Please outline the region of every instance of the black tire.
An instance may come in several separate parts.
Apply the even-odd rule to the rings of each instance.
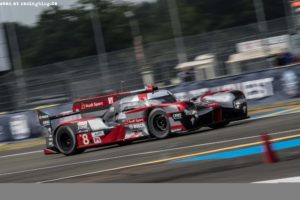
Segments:
[[[155,109],[151,111],[148,117],[148,126],[149,134],[154,137],[159,139],[163,139],[168,137],[170,133],[170,123],[168,118],[167,115],[164,110],[160,109]]]
[[[83,149],[77,149],[77,143],[76,136],[74,132],[71,127],[67,126],[60,126],[56,132],[55,137],[55,143],[57,148],[62,154],[67,155],[67,156],[76,154],[81,153],[85,150]]]
[[[118,143],[120,146],[124,146],[129,145],[134,141],[128,140],[126,141],[122,141]]]
[[[229,124],[231,122],[229,122],[225,121],[227,122],[222,122],[210,125],[208,126],[213,129],[217,129],[222,128]]]
[[[242,111],[244,116],[247,117],[248,115],[248,107],[246,102],[242,107]]]

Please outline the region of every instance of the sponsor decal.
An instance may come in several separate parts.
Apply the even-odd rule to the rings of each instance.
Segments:
[[[144,123],[137,123],[135,124],[131,124],[130,123],[129,128],[134,129],[142,129],[146,126],[145,125]]]
[[[105,136],[104,131],[97,131],[92,133],[92,137],[97,137],[104,136],[104,134]]]
[[[49,119],[48,115],[39,115],[39,118],[40,120]]]
[[[108,101],[109,105],[114,103],[114,98],[112,97],[108,97]]]
[[[46,121],[42,121],[42,126],[49,126],[50,125],[50,121],[48,120]]]
[[[94,137],[93,140],[95,144],[98,144],[102,142],[100,137]]]
[[[83,122],[78,122],[77,124],[78,128],[78,132],[88,132],[89,130],[87,121],[81,121]]]
[[[87,109],[99,107],[104,106],[104,105],[103,101],[99,102],[95,102],[83,104],[81,104],[81,108],[82,110]]]
[[[144,136],[142,132],[140,131],[138,132],[134,132],[126,134],[125,139],[133,138],[137,138],[142,137]]]
[[[182,119],[182,113],[174,113],[173,115],[172,113],[172,117],[175,121],[176,120]]]
[[[126,120],[125,124],[126,123],[127,124],[131,124],[145,122],[145,119],[143,118],[135,118],[137,119],[132,119]]]
[[[30,130],[27,117],[26,115],[15,115],[10,118],[10,122],[9,123],[11,132],[13,139],[19,140],[20,139],[25,139],[30,137]]]

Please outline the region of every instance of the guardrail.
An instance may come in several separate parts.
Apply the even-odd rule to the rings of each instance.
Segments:
[[[294,65],[278,68],[274,68],[237,75],[223,77],[215,79],[199,81],[188,82],[168,88],[179,98],[191,98],[196,95],[200,95],[206,92],[227,89],[235,89],[242,90],[245,94],[248,100],[249,106],[267,105],[278,102],[299,99],[300,95],[300,64]],[[0,142],[8,141],[21,140],[38,137],[47,133],[47,130],[39,125],[37,114],[37,110],[39,109],[50,115],[56,115],[63,112],[72,110],[72,102],[64,104],[49,106],[41,106],[30,110],[7,113],[0,115]]]

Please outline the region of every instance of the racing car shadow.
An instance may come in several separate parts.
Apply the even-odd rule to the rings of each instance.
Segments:
[[[134,141],[130,144],[122,146],[121,146],[117,144],[110,144],[102,146],[103,147],[92,148],[86,151],[85,153],[89,153],[96,152],[101,150],[105,150],[117,148],[121,148],[134,147],[134,145],[139,145],[139,144],[155,142],[159,141],[163,141],[191,135],[198,134],[203,134],[211,132],[218,130],[226,129],[232,127],[234,127],[246,124],[251,122],[251,120],[241,120],[243,121],[239,121],[233,122],[226,126],[222,128],[217,129],[213,129],[208,127],[204,127],[197,130],[193,130],[193,131],[182,134],[176,133],[171,134],[168,138],[160,140],[161,139],[159,139],[148,137],[138,140]]]
[[[207,133],[212,132],[218,130],[227,129],[233,127],[235,127],[247,124],[253,121],[249,120],[240,120],[242,121],[238,121],[232,122],[226,126],[225,127],[213,129],[214,128],[205,127],[195,130],[189,132],[184,134],[178,134],[180,133],[175,134],[171,134],[169,138],[172,138],[177,137],[190,135],[202,133]]]

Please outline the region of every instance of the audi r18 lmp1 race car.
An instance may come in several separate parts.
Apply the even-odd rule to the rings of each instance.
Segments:
[[[188,101],[179,101],[169,90],[158,90],[156,87],[150,86],[145,89],[140,90],[78,100],[73,103],[73,112],[68,114],[63,114],[51,117],[39,110],[39,115],[40,123],[49,130],[49,134],[46,139],[47,143],[47,147],[44,151],[45,154],[56,153],[61,153],[66,155],[70,155],[83,152],[86,148],[97,147],[110,144],[127,144],[135,140],[147,137],[153,137],[159,139],[167,138],[171,133],[183,134],[203,127],[220,128],[233,121],[247,118],[247,104],[245,96],[241,91],[231,90],[207,93]],[[53,128],[52,120],[62,119],[72,115],[78,115],[78,119],[60,122]]]

